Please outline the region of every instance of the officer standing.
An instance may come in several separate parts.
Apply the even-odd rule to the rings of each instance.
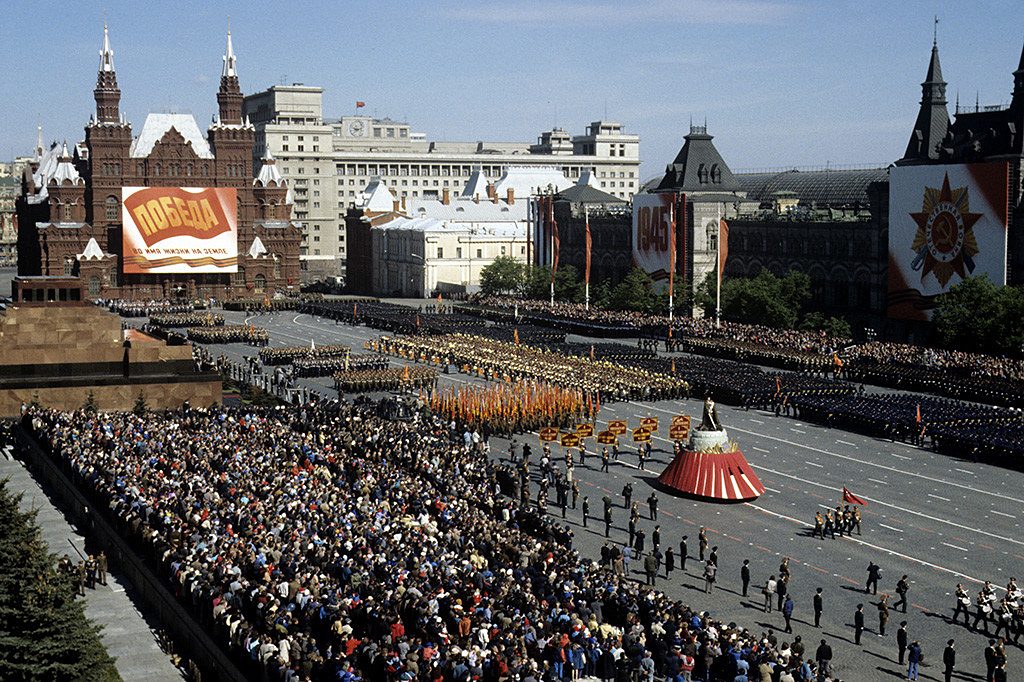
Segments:
[[[901,666],[904,662],[905,656],[908,645],[907,621],[902,621],[896,635],[898,651],[898,662]]]
[[[902,606],[903,613],[907,613],[907,601],[906,597],[909,587],[908,577],[905,573],[897,583],[895,590],[899,596],[899,600],[893,604],[893,609],[895,610]]]
[[[749,565],[749,559],[744,559],[741,569],[742,596],[747,597],[749,584],[751,579]]]
[[[954,647],[955,643],[954,638],[947,641],[947,647],[945,648],[943,653],[944,675],[944,682],[951,682],[953,672],[955,667],[956,657],[956,652]]]
[[[656,493],[653,491],[647,500],[649,508],[650,518],[655,521],[657,520],[658,508],[658,499]]]
[[[631,482],[627,482],[622,490],[622,495],[624,499],[624,508],[628,510],[630,509],[631,501],[633,490]]]
[[[698,538],[699,546],[699,559],[703,562],[705,559],[705,554],[708,546],[708,542],[706,534],[706,527],[700,527],[699,532]]]
[[[823,612],[823,603],[822,588],[818,587],[813,599],[814,619],[814,626],[820,628],[820,619]]]
[[[687,535],[683,535],[680,541],[679,546],[680,569],[685,572],[686,568],[686,563],[688,556],[688,547],[687,543],[688,537]]]
[[[855,634],[855,644],[861,645],[861,639],[864,628],[865,619],[863,611],[863,604],[857,604],[854,620]]]
[[[888,595],[883,594],[883,595],[878,605],[879,633],[881,636],[885,636],[885,629],[889,616]]]
[[[672,546],[671,545],[666,548],[664,559],[667,580],[670,576],[671,572],[674,570],[675,556]]]
[[[588,520],[589,512],[589,500],[588,496],[584,496],[583,498],[582,505],[583,525],[586,529]]]

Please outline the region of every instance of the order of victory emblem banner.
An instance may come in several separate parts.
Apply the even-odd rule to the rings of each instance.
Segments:
[[[890,178],[888,297],[888,315],[892,317],[914,320],[927,320],[936,306],[936,297],[968,277],[986,275],[997,285],[1006,283],[1008,203],[1008,165],[1004,162],[974,164],[905,166],[893,168]]]

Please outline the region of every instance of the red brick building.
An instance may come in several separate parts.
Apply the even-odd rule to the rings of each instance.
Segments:
[[[149,114],[138,136],[119,110],[121,93],[117,80],[106,26],[94,98],[97,110],[85,128],[85,140],[69,150],[67,145],[36,149],[36,159],[25,171],[16,208],[19,220],[18,273],[24,276],[79,276],[87,298],[183,299],[263,297],[298,286],[301,231],[291,220],[291,195],[272,158],[266,155],[257,175],[253,171],[255,128],[241,117],[243,96],[236,71],[236,61],[229,31],[217,98],[218,114],[204,137],[191,114]],[[193,187],[234,188],[237,194],[238,254],[237,273],[123,274],[121,207],[122,187]]]

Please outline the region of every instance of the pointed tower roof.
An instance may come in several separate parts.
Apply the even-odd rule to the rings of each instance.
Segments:
[[[267,254],[268,251],[259,236],[256,236],[253,241],[248,252],[250,257],[254,259]]]
[[[922,84],[922,94],[920,110],[910,139],[902,161],[916,161],[937,160],[939,156],[939,144],[945,139],[950,127],[946,96],[946,84],[943,80],[937,44],[937,40],[933,39],[931,55],[925,81]]]
[[[740,189],[740,185],[712,142],[713,136],[709,135],[705,126],[691,125],[689,134],[684,137],[684,143],[673,163],[667,166],[666,173],[656,191],[707,192],[732,192]]]
[[[1024,97],[1024,48],[1022,48],[1021,55],[1017,69],[1013,72],[1014,82],[1013,101],[1020,103]]]
[[[269,187],[272,183],[276,186],[280,187],[284,186],[285,182],[279,170],[276,166],[275,160],[268,148],[262,159],[262,165],[257,176],[253,181],[253,185],[259,187]]]
[[[82,253],[77,255],[77,260],[101,260],[104,258],[104,254],[98,243],[94,237],[91,237]]]
[[[110,46],[109,31],[106,22],[104,22],[104,31],[103,46],[100,52],[100,60],[99,71],[104,72],[111,72],[115,71],[113,60],[113,51]]]
[[[83,181],[73,163],[65,141],[62,147],[56,168],[52,176],[49,181],[61,186],[65,181],[69,181],[73,184],[76,185]]]
[[[228,29],[227,36],[226,49],[223,58],[222,77],[237,77],[236,66],[236,58],[234,54],[230,29]]]

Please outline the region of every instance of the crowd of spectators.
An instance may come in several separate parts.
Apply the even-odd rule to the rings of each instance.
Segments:
[[[450,423],[418,414],[411,422],[378,419],[373,405],[328,401],[298,407],[188,409],[172,414],[93,414],[30,410],[23,422],[155,567],[205,628],[217,637],[249,678],[278,682],[331,681],[535,682],[597,677],[605,682],[637,680],[815,680],[813,652],[715,618],[578,555],[568,529],[498,493],[495,469],[481,449]]]

